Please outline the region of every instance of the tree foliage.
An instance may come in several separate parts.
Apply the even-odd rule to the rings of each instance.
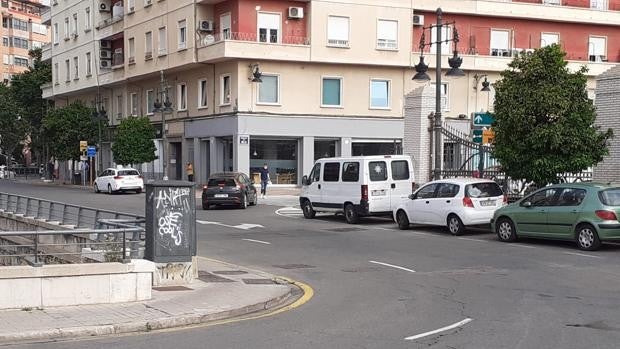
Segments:
[[[117,131],[117,135],[112,146],[112,151],[114,156],[115,162],[122,165],[139,164],[154,161],[157,157],[155,154],[156,148],[153,140],[155,136],[155,129],[151,124],[148,118],[144,117],[140,117],[136,118],[132,117],[123,120],[118,127]]]
[[[49,111],[47,115],[43,120],[43,131],[50,141],[49,144],[52,155],[59,160],[63,161],[80,158],[79,142],[84,140],[91,144],[97,143],[98,127],[97,121],[92,115],[94,110],[86,106],[80,102],[75,102],[64,107],[54,109]],[[101,127],[104,128],[107,124],[102,123]]]
[[[21,116],[19,107],[11,97],[11,93],[9,89],[6,85],[0,84],[0,147],[2,150],[4,155],[11,157],[23,144],[29,130],[28,122]],[[2,158],[2,163],[7,160]],[[7,162],[10,166],[10,161]]]
[[[600,162],[608,152],[608,141],[612,136],[612,129],[601,132],[599,127],[595,126],[596,112],[592,101],[587,98],[585,67],[576,72],[570,72],[565,61],[565,54],[557,44],[538,49],[532,54],[522,53],[509,64],[509,68],[501,73],[501,79],[495,84],[494,123],[495,136],[493,152],[507,174],[515,179],[524,179],[540,185],[557,182],[559,174],[580,172]]]

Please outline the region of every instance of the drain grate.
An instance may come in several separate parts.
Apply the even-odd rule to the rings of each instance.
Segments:
[[[339,228],[325,229],[326,231],[337,232],[348,232],[359,231],[364,230],[360,228],[350,227],[342,227],[344,228]]]
[[[213,274],[224,275],[238,275],[247,274],[247,272],[246,271],[236,270],[226,270],[224,271],[213,271]]]
[[[158,291],[185,291],[192,290],[194,289],[183,286],[166,286],[164,287],[154,287],[151,289]]]
[[[245,284],[264,285],[270,285],[275,284],[277,283],[273,280],[269,279],[243,279],[243,281]]]
[[[315,268],[315,266],[304,264],[286,264],[284,265],[273,265],[273,267],[275,267],[283,269],[300,269]]]
[[[234,282],[234,280],[228,279],[205,271],[199,271],[199,275],[198,279],[204,282]]]

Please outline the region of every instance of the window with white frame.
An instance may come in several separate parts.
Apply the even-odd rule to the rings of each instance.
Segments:
[[[145,33],[145,58],[151,58],[152,56],[153,43],[152,38],[152,31],[151,33],[150,31]]]
[[[263,74],[261,77],[262,83],[258,84],[258,103],[265,104],[279,104],[279,76],[275,75]]]
[[[394,50],[398,49],[398,21],[394,20],[377,20],[377,49],[390,49]]]
[[[183,111],[187,110],[187,87],[185,83],[179,83],[177,86],[177,99],[178,103],[177,108],[178,106],[178,111]]]
[[[221,105],[230,105],[231,103],[231,76],[229,75],[223,75],[221,78],[220,95],[221,93]]]
[[[490,52],[491,56],[501,56],[506,57],[511,56],[510,47],[510,30],[491,30]]]
[[[158,31],[158,55],[166,55],[167,53],[167,34],[166,27],[160,27]]]
[[[154,113],[154,104],[155,100],[154,95],[155,97],[154,90],[150,89],[151,90],[146,90],[146,107],[147,115],[153,115]]]
[[[449,87],[447,83],[441,83],[441,107],[442,111],[448,111],[449,109]],[[436,85],[434,82],[430,84],[432,85],[433,91],[436,91]]]
[[[590,36],[588,45],[589,47],[589,61],[594,62],[603,62],[607,60],[606,55],[607,48],[606,45],[606,41],[607,41],[606,37],[598,36]]]
[[[231,29],[231,15],[229,14],[224,14],[220,16],[220,31],[221,39],[224,40],[230,39],[232,38]]]
[[[268,43],[276,43],[280,42],[280,29],[281,23],[280,14],[268,13],[264,13],[258,12],[258,41]]]
[[[70,18],[66,17],[64,23],[64,38],[67,39],[69,38],[70,32],[70,24],[69,19]]]
[[[130,14],[134,12],[135,10],[135,0],[127,0],[127,4],[126,2],[127,8],[127,13]]]
[[[54,23],[53,30],[53,42],[54,44],[58,44],[59,42],[59,27],[58,23]]]
[[[91,29],[91,18],[90,7],[87,7],[85,10],[85,29],[86,31]]]
[[[187,46],[187,21],[184,19],[178,22],[178,49],[185,49]]]
[[[124,113],[123,106],[123,95],[117,95],[117,105],[116,116],[118,119],[122,118]]]
[[[451,41],[445,41],[451,38],[452,32],[451,27],[447,26],[441,26],[441,41],[443,41],[441,44],[442,55],[445,54],[450,54],[452,50],[451,47]],[[431,31],[431,42],[435,42],[439,41],[438,34],[438,27],[433,27]],[[437,44],[431,44],[430,49],[430,53],[436,54],[437,50]]]
[[[608,0],[590,0],[590,8],[600,10],[607,10],[608,8]]]
[[[87,52],[86,55],[86,75],[87,77],[92,75],[92,61],[91,52]]]
[[[542,32],[541,35],[541,41],[540,46],[542,47],[549,46],[554,44],[558,44],[560,36],[559,33],[550,33]]]
[[[128,54],[129,62],[131,63],[135,62],[135,40],[133,37],[128,39]]]
[[[152,5],[152,2],[155,0],[144,0],[144,7],[148,7]]]
[[[337,16],[329,16],[327,26],[327,42],[328,46],[343,47],[349,47],[349,17]]]
[[[390,81],[383,79],[372,79],[370,83],[370,108],[376,108],[385,109],[390,108]]]
[[[78,17],[77,13],[74,13],[73,16],[73,22],[72,35],[77,36],[78,34]]]
[[[208,105],[208,99],[207,80],[205,79],[200,79],[198,82],[198,108],[206,108]]]
[[[36,33],[44,35],[47,35],[47,26],[42,24],[36,23],[31,23],[32,25],[32,30],[35,34]]]
[[[70,73],[71,75],[70,66],[70,61],[71,60],[67,59],[65,61],[65,74],[66,78],[65,81],[68,82],[70,81]]]
[[[54,68],[53,79],[55,84],[59,84],[59,65],[58,63],[54,63]]]
[[[131,116],[137,116],[138,114],[138,97],[137,93],[130,93],[129,104]]]
[[[321,105],[325,107],[338,107],[342,106],[342,78],[336,77],[323,77],[322,80],[322,98]]]
[[[74,78],[75,80],[79,79],[79,59],[77,56],[73,58],[74,70]]]

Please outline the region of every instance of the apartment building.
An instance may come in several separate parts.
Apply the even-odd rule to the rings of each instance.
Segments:
[[[270,167],[275,185],[297,185],[310,170],[314,160],[321,157],[396,153],[401,151],[404,96],[421,84],[412,80],[414,66],[423,53],[432,64],[434,46],[420,51],[418,44],[423,28],[435,21],[435,8],[442,6],[446,21],[455,21],[462,38],[456,48],[463,58],[464,78],[443,80],[444,115],[458,125],[468,125],[467,119],[472,112],[492,109],[493,93],[479,91],[483,79],[493,83],[515,53],[555,42],[561,43],[568,53],[571,67],[589,66],[590,88],[594,89],[594,77],[619,61],[620,0],[611,0],[602,5],[590,1],[392,0],[155,0],[57,0],[52,2],[46,23],[52,27],[52,44],[43,55],[52,62],[53,83],[43,87],[44,96],[61,105],[78,100],[105,108],[113,129],[125,117],[148,116],[160,133],[167,132],[166,156],[145,167],[146,172],[161,172],[161,161],[167,161],[169,178],[183,178],[183,163],[193,161],[197,180],[203,183],[210,173],[225,170],[237,170],[252,174],[266,162]],[[162,113],[154,108],[155,100],[172,102],[162,128]],[[106,166],[113,162],[108,145],[103,144],[102,159]],[[454,47],[446,43],[443,50],[445,65]],[[155,141],[161,156],[162,141]],[[427,40],[435,35],[428,31]],[[448,27],[443,35],[451,35]]]
[[[43,3],[37,0],[16,0],[12,1],[4,0],[0,2],[0,10],[2,14],[2,45],[0,48],[2,52],[3,63],[0,67],[3,82],[9,84],[13,76],[27,70],[31,62],[28,52],[34,48],[39,48],[49,42],[49,37],[47,27],[41,23],[41,10],[45,7]]]

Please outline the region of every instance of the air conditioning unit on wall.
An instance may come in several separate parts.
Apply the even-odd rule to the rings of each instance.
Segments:
[[[100,68],[107,69],[111,68],[112,64],[111,60],[101,60],[100,63]]]
[[[199,22],[199,30],[202,32],[212,32],[215,30],[215,26],[213,21],[209,20],[202,20],[200,21]]]
[[[304,9],[301,7],[289,7],[288,16],[288,18],[293,19],[302,19],[304,16]]]
[[[413,25],[416,26],[423,26],[424,24],[424,15],[414,15],[413,18]]]
[[[103,59],[111,59],[112,57],[112,51],[110,50],[102,50],[104,49],[100,50],[100,58]]]
[[[110,7],[111,6],[106,3],[102,2],[99,5],[99,11],[102,12],[109,12],[111,11]]]

